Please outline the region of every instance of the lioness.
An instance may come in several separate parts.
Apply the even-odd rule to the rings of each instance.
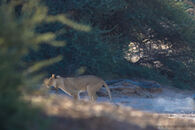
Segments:
[[[74,99],[79,99],[79,93],[82,92],[87,91],[91,101],[95,101],[97,97],[96,94],[97,91],[103,86],[105,86],[108,92],[110,99],[111,100],[112,100],[110,90],[108,87],[108,85],[100,78],[92,75],[88,75],[76,77],[69,77],[65,78],[58,76],[54,77],[56,76],[53,74],[52,75],[49,79],[45,80],[44,81],[45,86],[50,87],[50,86],[54,86],[56,89],[57,90],[59,88],[68,94],[74,97]]]

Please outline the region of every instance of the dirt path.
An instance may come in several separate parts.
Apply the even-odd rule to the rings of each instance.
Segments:
[[[174,129],[179,130],[188,129],[190,130],[195,129],[195,121],[190,119],[173,118],[169,118],[169,116],[155,113],[149,113],[136,110],[131,108],[118,105],[114,105],[110,103],[92,103],[84,101],[76,101],[68,98],[64,96],[54,96],[50,97],[31,97],[27,100],[31,100],[32,104],[42,106],[43,110],[46,115],[46,117],[52,119],[52,122],[50,128],[53,130],[67,129],[72,130],[78,130],[82,129],[87,130],[111,130],[109,129],[116,130],[147,130],[166,129],[170,130]]]
[[[138,92],[129,93],[133,91],[128,88],[130,85],[131,89],[132,87],[131,83],[128,87],[128,85],[126,81],[125,84],[127,86],[124,86],[124,82],[118,82],[120,83],[110,85],[109,87],[110,87],[112,91],[113,103],[122,106],[129,106],[135,109],[147,112],[154,113],[165,114],[171,118],[177,117],[178,118],[187,118],[195,120],[195,100],[193,99],[193,95],[195,92],[187,90],[181,90],[176,88],[165,86],[161,86],[161,91],[159,92],[150,92],[145,89],[143,90],[139,90],[139,94],[137,94]],[[98,102],[104,102],[109,101],[107,97],[108,96],[103,96],[99,98],[98,97]],[[86,94],[82,96],[83,99],[88,100],[87,98],[87,94]],[[105,92],[107,90],[103,89],[100,91]],[[133,86],[134,88],[138,86]],[[101,95],[106,95],[105,93]]]
[[[149,87],[143,89],[138,86],[131,83],[130,84],[124,83],[115,84],[109,85],[112,95],[114,101],[110,102],[106,92],[105,88],[100,90],[99,97],[96,103],[92,103],[88,102],[88,98],[86,94],[87,93],[81,94],[81,100],[77,101],[73,100],[62,92],[56,93],[52,91],[44,96],[39,96],[27,97],[27,100],[31,101],[33,105],[37,105],[42,107],[46,116],[46,118],[50,118],[52,121],[50,125],[50,130],[59,130],[63,129],[76,130],[84,129],[82,130],[158,130],[191,130],[195,129],[195,108],[194,101],[192,97],[194,91],[185,91],[168,87],[160,87],[159,92],[155,87],[155,91]],[[152,86],[151,84],[148,85]]]

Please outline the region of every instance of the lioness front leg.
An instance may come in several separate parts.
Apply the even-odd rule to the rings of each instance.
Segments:
[[[89,86],[87,86],[87,89],[88,95],[90,99],[90,101],[94,102],[94,100],[95,102],[97,98],[96,94],[96,91],[92,91],[94,90]]]
[[[56,85],[52,87],[55,87],[53,88],[55,91],[55,93],[58,93],[58,87]]]
[[[79,94],[78,93],[75,93],[73,94],[72,95],[75,100],[77,100],[79,99]]]

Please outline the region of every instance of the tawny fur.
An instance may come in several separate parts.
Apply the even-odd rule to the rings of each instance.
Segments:
[[[110,100],[112,99],[111,96],[110,90],[105,82],[105,81],[98,77],[93,75],[88,75],[76,77],[69,77],[65,78],[58,76],[57,75],[56,79],[54,74],[48,79],[44,80],[44,84],[48,87],[53,86],[56,88],[57,91],[59,88],[62,90],[66,93],[74,97],[74,99],[79,99],[79,93],[82,92],[87,91],[88,95],[89,96],[91,101],[95,101],[97,98],[96,92],[103,86],[105,86],[108,92],[108,94],[110,98]]]

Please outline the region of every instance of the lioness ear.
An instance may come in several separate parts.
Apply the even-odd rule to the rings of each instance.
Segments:
[[[55,74],[52,74],[52,78],[55,78]]]

